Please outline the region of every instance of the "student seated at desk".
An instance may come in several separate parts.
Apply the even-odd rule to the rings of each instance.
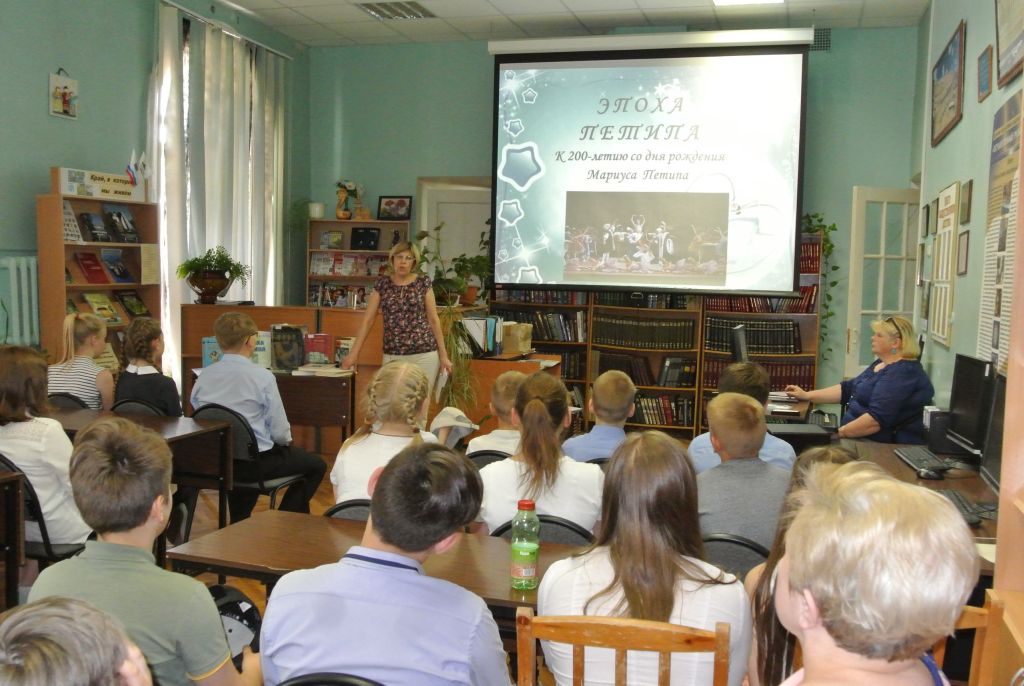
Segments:
[[[590,410],[596,418],[595,425],[588,433],[570,438],[563,443],[562,448],[566,455],[577,461],[586,462],[594,459],[609,458],[625,439],[624,424],[634,414],[636,389],[630,377],[618,370],[609,370],[598,376],[593,385],[589,405]]]
[[[207,588],[190,577],[157,567],[152,551],[154,543],[169,521],[170,505],[171,450],[162,436],[123,417],[104,417],[93,422],[77,433],[70,476],[75,499],[87,523],[96,530],[99,540],[87,542],[85,552],[44,569],[30,591],[29,601],[55,596],[64,596],[86,601],[119,620],[142,651],[160,686],[253,686],[262,683],[258,658],[246,649],[241,675],[235,669],[219,613]]]
[[[290,445],[292,441],[291,429],[285,412],[276,380],[271,372],[252,363],[249,359],[255,350],[258,328],[248,314],[229,312],[219,316],[214,324],[214,332],[223,354],[220,360],[203,370],[192,389],[191,400],[193,408],[198,409],[207,404],[219,404],[237,412],[247,420],[257,439],[261,470],[265,479],[299,473],[303,474],[303,480],[289,487],[280,504],[280,509],[295,512],[309,512],[309,502],[319,487],[327,467],[320,457]],[[249,517],[258,497],[257,491],[232,491],[229,495],[231,521],[236,522]],[[257,476],[255,462],[237,461],[233,464],[235,480],[254,480]]]
[[[149,317],[135,317],[125,331],[124,348],[125,367],[119,376],[114,397],[117,402],[124,400],[140,400],[151,404],[167,416],[176,417],[182,416],[181,402],[176,385],[172,379],[163,375],[160,369],[160,363],[164,350],[164,342],[161,329],[157,321]]]
[[[826,470],[812,469],[806,477],[806,488],[795,495],[797,511],[785,538],[785,554],[779,563],[774,595],[776,612],[783,626],[797,637],[802,649],[804,667],[787,679],[782,686],[942,686],[948,683],[927,651],[941,637],[951,635],[957,619],[979,576],[979,559],[972,535],[954,506],[934,491],[896,480],[872,463],[857,462]]]
[[[419,425],[423,422],[429,402],[428,394],[429,384],[426,375],[418,365],[397,361],[387,363],[379,369],[370,382],[365,399],[365,422],[340,448],[330,475],[336,503],[354,499],[369,499],[367,484],[374,471],[386,465],[396,454],[409,445],[424,442],[436,443],[438,439],[430,432],[420,430]]]
[[[497,377],[492,385],[489,409],[496,416],[498,428],[485,435],[478,436],[469,441],[466,451],[467,455],[484,450],[497,450],[511,455],[518,451],[520,440],[519,428],[513,423],[512,412],[519,387],[526,378],[524,373],[516,371],[507,371]]]
[[[83,543],[93,530],[83,520],[74,501],[69,473],[72,445],[59,422],[53,419],[37,416],[47,411],[47,367],[45,359],[34,349],[18,346],[1,346],[0,351],[0,452],[24,472],[37,496],[51,543]],[[25,540],[36,542],[42,541],[38,523],[25,521]]]
[[[106,350],[107,322],[93,314],[80,312],[66,315],[63,324],[63,353],[60,360],[48,368],[48,393],[68,393],[79,399],[92,409],[110,409],[114,400],[114,382],[111,372],[97,364],[94,359]]]
[[[719,392],[730,392],[743,394],[753,398],[767,408],[770,389],[770,378],[767,372],[761,365],[750,362],[739,362],[730,365],[723,370],[719,378],[718,387]],[[763,444],[758,451],[758,457],[765,462],[788,470],[791,469],[796,458],[795,451],[789,443],[766,432]],[[721,463],[721,458],[712,446],[710,432],[706,432],[694,438],[688,447],[688,452],[698,475]]]
[[[481,598],[454,584],[424,574],[423,565],[430,556],[448,551],[479,511],[482,489],[479,473],[468,459],[441,445],[421,442],[405,448],[370,478],[371,516],[360,546],[351,547],[339,562],[283,575],[270,598],[261,631],[261,657],[266,685],[273,686],[293,677],[318,672],[350,673],[393,686],[424,686],[460,684],[509,685],[505,654],[494,618]]]
[[[535,501],[537,513],[557,516],[572,521],[589,530],[593,529],[600,516],[601,496],[604,474],[598,465],[577,462],[563,454],[559,438],[562,431],[569,426],[570,415],[567,390],[560,380],[544,371],[529,375],[518,389],[512,420],[519,425],[522,436],[519,449],[512,457],[489,464],[479,471],[484,485],[484,494],[479,517],[489,532],[514,517],[519,499],[527,498]]]

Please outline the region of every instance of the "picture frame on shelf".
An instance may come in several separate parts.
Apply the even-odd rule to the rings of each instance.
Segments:
[[[931,147],[937,146],[962,118],[965,43],[966,37],[966,24],[961,20],[932,69],[931,76]]]
[[[962,276],[966,275],[968,271],[968,260],[970,231],[959,232],[957,244],[957,275]]]
[[[379,196],[377,218],[380,220],[410,220],[413,196]]]
[[[1024,69],[1024,5],[1017,0],[994,0],[995,6],[996,30],[996,53],[997,83],[1000,88],[1006,85]]]
[[[983,101],[992,93],[992,69],[993,49],[990,44],[979,54],[978,61],[978,103]]]

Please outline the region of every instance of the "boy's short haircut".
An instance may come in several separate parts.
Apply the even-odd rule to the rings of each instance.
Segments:
[[[759,364],[752,362],[737,362],[730,365],[721,373],[718,385],[719,392],[729,392],[740,393],[752,397],[763,405],[767,405],[770,389],[770,377],[767,371]]]
[[[601,421],[608,423],[624,423],[628,417],[635,398],[636,388],[629,376],[618,370],[609,370],[598,376],[593,385],[592,398],[594,412]]]
[[[155,499],[160,495],[168,497],[172,464],[171,452],[167,443],[158,433],[122,417],[105,417],[94,421],[76,434],[70,465],[70,478],[74,499],[84,521],[99,534],[128,531],[145,523]]]
[[[119,671],[128,655],[129,639],[117,621],[84,601],[58,596],[53,596],[29,604],[16,607],[0,615],[0,683],[11,686],[47,686],[52,683],[70,686],[88,686],[120,683]]]
[[[516,396],[520,386],[527,377],[524,373],[516,371],[507,371],[497,377],[491,389],[491,403],[496,414],[502,419],[507,420],[510,416],[512,409],[514,409]]]
[[[218,343],[222,350],[234,350],[239,348],[249,337],[258,333],[258,329],[253,319],[247,314],[236,312],[228,312],[219,316],[213,325],[214,333]]]
[[[371,520],[373,528],[384,542],[407,552],[422,552],[475,520],[480,510],[483,488],[479,474],[474,464],[464,456],[436,443],[423,442],[406,447],[389,462],[380,474],[371,498]]]
[[[713,437],[717,439],[731,458],[744,458],[757,457],[764,442],[766,431],[766,424],[764,414],[764,406],[750,396],[732,392],[727,392],[716,395],[708,404],[707,409],[709,428]]]

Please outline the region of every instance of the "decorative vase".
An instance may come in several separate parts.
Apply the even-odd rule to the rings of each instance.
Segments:
[[[199,297],[195,302],[199,304],[215,304],[218,296],[227,290],[233,281],[224,271],[206,270],[189,276],[186,281],[189,286]]]
[[[463,306],[471,306],[476,303],[479,287],[477,286],[468,286],[465,292],[460,296],[459,301]]]
[[[351,212],[347,209],[348,193],[347,189],[343,187],[337,190],[338,201],[336,207],[336,218],[344,220],[352,218]]]

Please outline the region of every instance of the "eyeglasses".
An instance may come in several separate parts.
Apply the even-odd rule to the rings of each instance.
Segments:
[[[892,316],[886,317],[883,321],[884,323],[889,324],[896,330],[895,337],[899,337],[902,338],[902,330],[896,322]]]

